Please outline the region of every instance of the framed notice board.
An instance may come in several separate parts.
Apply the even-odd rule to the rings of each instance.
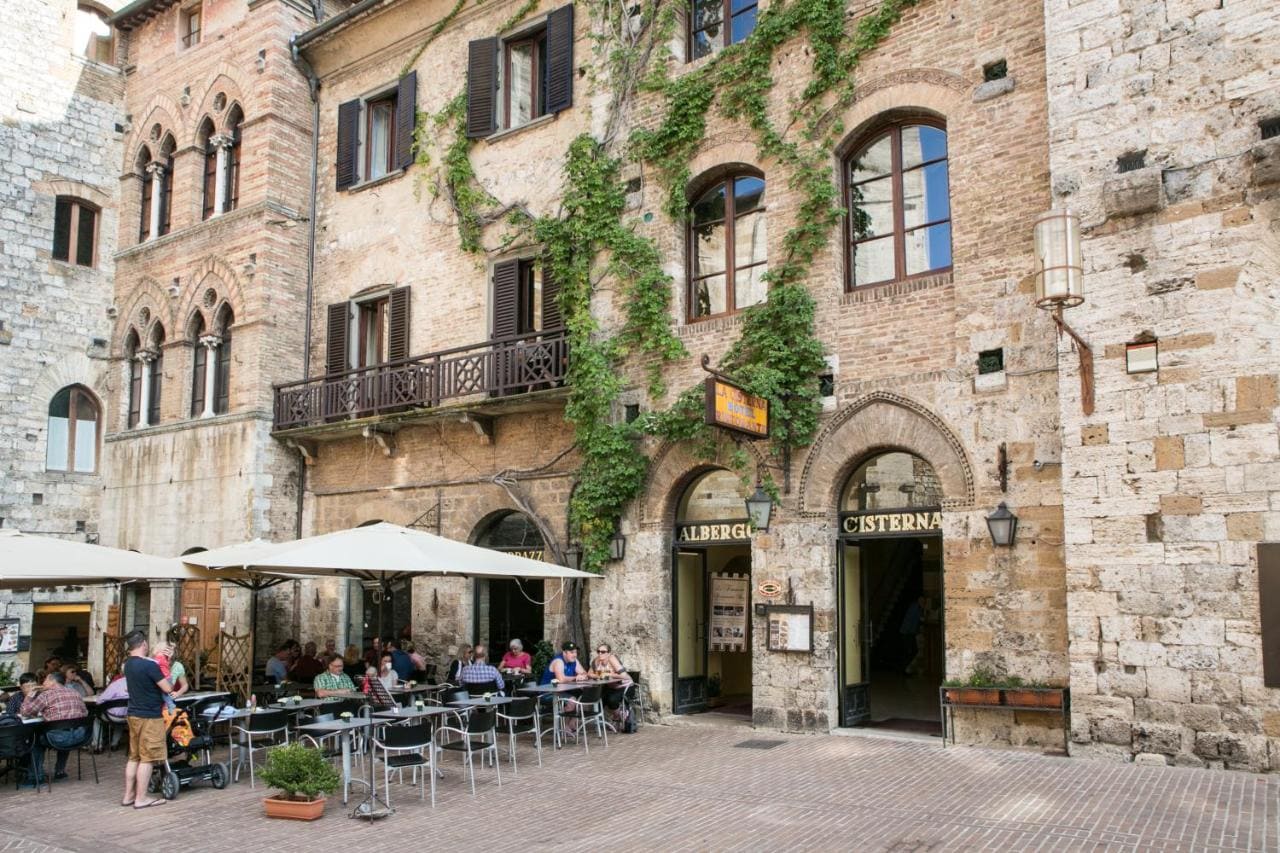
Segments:
[[[771,651],[798,652],[813,652],[813,605],[770,605],[766,606],[767,634],[767,648]]]

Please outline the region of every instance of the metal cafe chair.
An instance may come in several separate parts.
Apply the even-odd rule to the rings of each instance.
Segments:
[[[13,773],[16,790],[20,782],[23,770],[28,769],[34,774],[31,763],[32,749],[35,733],[35,727],[24,724],[19,718],[0,718],[0,760],[7,762],[5,773]]]
[[[234,778],[238,781],[244,758],[237,758],[237,753],[247,752],[251,778],[251,788],[256,788],[254,757],[255,752],[264,752],[272,747],[289,743],[289,715],[283,711],[255,712],[243,718],[243,724],[233,725],[233,732],[240,736],[231,740],[229,761],[235,765]]]
[[[435,785],[434,758],[436,751],[432,727],[429,719],[413,725],[393,725],[382,728],[380,734],[374,736],[373,741],[375,767],[380,753],[384,772],[384,785],[387,807],[391,805],[389,781],[392,772],[398,772],[403,782],[403,769],[413,769],[413,780],[418,782],[420,787],[420,799],[424,798],[426,777],[430,777],[432,806],[435,807]]]
[[[603,685],[596,684],[585,688],[575,697],[556,697],[562,703],[559,716],[562,742],[565,735],[572,734],[576,743],[581,736],[587,754],[589,751],[589,739],[586,733],[586,723],[595,722],[597,735],[603,739],[605,748],[608,748],[607,735],[607,723],[605,719],[603,698]],[[569,716],[575,716],[578,721],[577,731],[571,733],[566,730],[565,723]]]
[[[97,720],[98,742],[99,749],[115,749],[111,745],[116,729],[127,730],[127,716],[114,716],[110,711],[127,708],[129,700],[125,698],[97,702],[93,710]]]
[[[462,754],[470,772],[472,794],[475,795],[475,774],[473,757],[476,752],[481,753],[482,761],[486,754],[491,755],[496,772],[499,787],[501,787],[501,774],[497,748],[496,713],[492,708],[472,708],[467,718],[465,728],[445,726],[439,726],[435,733],[436,743],[434,748],[458,752]],[[442,741],[445,734],[458,736],[457,740]]]
[[[43,733],[60,730],[82,729],[83,733],[76,743],[66,748],[68,750],[75,750],[77,763],[77,778],[82,780],[82,756],[86,747],[90,747],[91,762],[96,785],[100,783],[96,766],[96,756],[93,752],[91,747],[93,739],[93,716],[86,716],[81,718],[46,722],[42,727]],[[39,769],[40,776],[47,782],[51,779],[42,765]],[[52,753],[57,749],[50,744],[45,751],[45,759]]]
[[[517,737],[526,734],[531,735],[535,746],[539,766],[542,766],[541,741],[545,733],[542,729],[536,701],[533,697],[517,697],[503,709],[499,708],[497,712],[498,725],[506,728],[509,742],[508,752],[513,772],[518,774],[516,754]]]
[[[466,683],[462,685],[471,697],[482,696],[487,693],[496,694],[498,691],[497,682],[492,680],[484,682]]]

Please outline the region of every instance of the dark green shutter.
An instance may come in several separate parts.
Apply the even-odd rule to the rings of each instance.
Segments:
[[[497,339],[511,337],[518,333],[519,298],[519,260],[510,260],[495,264],[493,274],[493,319],[492,338]]]
[[[330,304],[327,309],[326,350],[326,374],[331,375],[341,373],[348,369],[348,339],[350,319],[349,302]]]
[[[467,89],[467,137],[472,138],[484,137],[495,131],[498,38],[490,37],[469,42]]]
[[[559,8],[550,13],[547,19],[547,94],[546,113],[557,113],[572,106],[574,63],[573,41],[574,33],[574,8],[571,4]]]
[[[339,191],[345,189],[357,182],[357,160],[359,144],[359,122],[361,107],[359,99],[340,103],[338,110],[336,160],[336,186]]]
[[[390,363],[410,358],[410,287],[401,287],[391,291],[388,302],[388,326],[387,359]]]
[[[397,100],[395,150],[395,169],[407,169],[412,164],[413,158],[414,134],[416,119],[416,71],[412,71],[400,79],[397,94]]]

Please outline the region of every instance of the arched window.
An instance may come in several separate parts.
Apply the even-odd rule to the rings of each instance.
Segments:
[[[755,28],[758,8],[756,0],[692,0],[692,9],[689,20],[689,60],[695,60],[713,53],[729,45],[743,41]]]
[[[174,174],[174,154],[177,147],[173,137],[169,135],[164,138],[161,146],[160,161],[164,166],[161,182],[159,224],[156,236],[162,236],[169,233],[171,225],[171,215]]]
[[[941,506],[942,494],[941,483],[930,463],[913,454],[895,451],[879,454],[859,465],[847,484],[840,508],[845,512],[936,507]]]
[[[87,267],[96,266],[96,241],[98,226],[98,207],[77,198],[66,196],[57,196],[55,204],[54,237],[52,255],[55,260]]]
[[[682,494],[677,508],[676,521],[682,523],[746,519],[745,499],[747,492],[740,477],[732,471],[716,469],[700,475],[688,485]]]
[[[241,150],[243,113],[238,105],[234,105],[230,110],[227,122],[227,131],[232,140],[227,159],[226,189],[225,196],[225,211],[231,211],[236,209],[238,205],[241,163]]]
[[[214,412],[220,414],[228,412],[231,381],[231,369],[232,339],[231,328],[234,322],[234,315],[229,305],[223,304],[216,322],[216,332],[222,340],[216,349],[216,368],[214,378]]]
[[[850,288],[902,280],[948,269],[952,266],[947,137],[944,126],[915,121],[884,126],[854,151],[845,164],[847,197]]]
[[[149,383],[147,398],[147,425],[154,426],[160,422],[161,414],[162,381],[163,375],[163,346],[165,338],[164,327],[157,322],[149,339],[149,345],[153,354],[147,366]]]
[[[199,134],[199,144],[203,152],[202,187],[202,220],[207,220],[214,214],[216,205],[218,165],[217,147],[214,142],[215,130],[212,121],[206,117],[201,124]]]
[[[193,353],[192,370],[192,385],[190,417],[198,417],[204,414],[206,403],[207,349],[201,340],[205,335],[205,326],[203,316],[197,312],[192,320],[190,335]]]
[[[138,356],[141,350],[140,339],[136,330],[131,329],[125,343],[125,353],[129,370],[129,383],[127,424],[128,428],[133,428],[139,425],[142,405],[142,391],[143,363]]]
[[[767,234],[764,178],[758,175],[735,173],[723,178],[699,195],[691,207],[688,243],[690,259],[688,314],[691,321],[729,314],[767,299],[767,286],[762,277],[767,270]]]
[[[72,471],[80,473],[93,473],[96,469],[99,409],[95,397],[83,386],[69,386],[61,389],[49,403],[46,456],[46,469],[53,471]]]
[[[113,36],[112,28],[108,21],[109,13],[90,5],[82,3],[77,6],[74,27],[74,49],[79,55],[96,62],[110,64],[114,63]]]
[[[140,177],[139,242],[146,241],[151,235],[152,210],[153,206],[153,185],[152,176],[149,168],[151,164],[151,156],[148,148],[143,147],[139,154],[137,162],[137,173]]]

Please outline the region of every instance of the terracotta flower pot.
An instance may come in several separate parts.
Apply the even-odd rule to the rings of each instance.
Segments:
[[[1009,688],[1004,691],[1006,705],[1018,706],[1039,707],[1041,703],[1038,690],[1019,688]]]
[[[948,693],[954,704],[969,705],[1000,705],[1000,691],[995,688],[983,688],[966,687],[956,688]]]
[[[264,799],[264,803],[266,815],[271,818],[302,820],[310,821],[320,818],[324,812],[326,801],[323,796],[312,800],[292,799],[281,797],[269,797]]]

